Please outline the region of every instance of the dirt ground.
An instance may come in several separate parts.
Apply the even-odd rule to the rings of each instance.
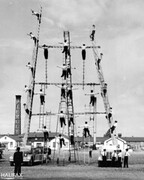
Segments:
[[[76,164],[65,162],[65,165],[61,164],[62,165],[58,166],[55,164],[50,163],[46,164],[42,164],[31,166],[22,166],[23,179],[53,179],[58,180],[56,179],[69,180],[93,180],[91,179],[100,180],[104,179],[109,180],[143,180],[144,178],[144,152],[133,152],[130,157],[129,162],[129,168],[101,168],[97,166],[97,153],[93,153],[93,157],[90,161],[86,161],[88,160],[86,155],[82,154],[81,158],[80,163],[76,163]],[[0,179],[6,179],[3,175],[7,173],[12,174],[13,174],[14,167],[9,165],[9,160],[8,162],[9,154],[4,154],[4,159],[0,161]]]

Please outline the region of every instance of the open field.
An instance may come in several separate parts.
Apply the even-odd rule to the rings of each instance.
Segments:
[[[97,156],[98,154],[95,150],[93,154],[93,159],[88,163],[87,155],[86,157],[85,155],[85,160],[86,164],[84,164],[84,156],[83,152],[81,152],[80,159],[80,163],[74,164],[66,162],[64,166],[58,166],[55,164],[46,164],[31,166],[33,167],[27,166],[22,166],[22,172],[24,176],[23,180],[24,179],[71,179],[78,180],[76,179],[82,180],[95,179],[99,180],[103,179],[112,180],[116,179],[119,180],[143,180],[144,178],[144,152],[133,152],[130,157],[129,162],[129,168],[101,168],[97,167]],[[1,180],[2,178],[1,174],[8,173],[13,173],[13,171],[14,167],[11,167],[8,160],[9,154],[7,154],[4,159],[0,162],[0,176]]]

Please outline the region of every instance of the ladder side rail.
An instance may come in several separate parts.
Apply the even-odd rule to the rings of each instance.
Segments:
[[[95,63],[97,71],[100,84],[101,88],[101,91],[103,87],[105,82],[104,77],[102,70],[102,67],[99,68],[101,68],[99,72],[97,61],[99,57],[98,54],[97,49],[93,48],[92,47],[93,51],[95,60]],[[107,94],[104,98],[104,96],[102,96],[105,110],[107,115],[107,117],[109,112],[110,106],[110,105],[108,97],[108,92]],[[108,123],[109,127],[113,126],[112,125],[112,120],[110,119],[109,118]],[[94,45],[94,41],[92,44]]]

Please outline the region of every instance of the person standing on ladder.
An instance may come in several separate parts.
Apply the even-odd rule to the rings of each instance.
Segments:
[[[95,25],[92,25],[92,31],[90,37],[92,41],[94,41],[94,37],[96,29],[95,31]]]
[[[66,96],[66,88],[64,83],[63,82],[61,87],[57,85],[56,86],[60,88],[61,88],[61,97],[65,98]]]
[[[87,135],[90,137],[91,137],[89,129],[89,124],[88,126],[87,120],[84,125],[84,130],[83,128],[84,136],[86,139]]]
[[[71,122],[74,126],[74,121],[73,114],[70,114],[69,121],[69,127],[71,126]]]
[[[60,125],[62,129],[64,124],[66,127],[66,125],[64,112],[63,114],[63,111],[61,111],[60,114],[58,114],[60,118]]]
[[[65,77],[64,78],[65,81],[67,77],[67,68],[66,64],[63,64],[62,68],[61,66],[56,66],[62,69],[62,73],[61,77]]]
[[[42,129],[38,129],[38,131],[42,131],[44,136],[44,142],[47,142],[49,138],[49,133],[47,128],[46,127],[45,125]]]
[[[32,32],[31,31],[28,35],[32,38],[30,39],[33,39],[35,44],[35,46],[38,41],[36,37],[34,36]]]
[[[73,86],[67,88],[67,97],[69,97],[72,101],[72,88],[71,90],[72,87]]]
[[[43,91],[42,90],[41,88],[40,91],[40,92],[34,94],[37,95],[39,94],[40,96],[40,101],[41,105],[44,105],[45,101],[45,95]]]
[[[30,89],[32,88],[29,88],[26,84],[25,86],[25,90],[24,88],[25,92],[29,92],[30,95],[32,90]]]
[[[98,69],[99,71],[100,69],[100,63],[102,59],[102,56],[104,54],[100,53],[100,57],[101,55],[100,59],[99,57],[97,61]]]
[[[103,87],[102,88],[102,97],[106,97],[107,91],[107,83],[104,83]]]
[[[71,77],[72,73],[71,75],[71,69],[77,69],[74,67],[75,68],[70,67],[70,64],[68,62],[67,67],[67,78],[68,78],[70,74]]]
[[[111,132],[113,135],[113,133],[117,126],[117,122],[116,120],[111,128]]]
[[[22,104],[24,105],[25,112],[29,115],[33,114],[31,113],[33,112],[29,110],[27,105],[25,104],[27,103]]]
[[[110,120],[108,121],[111,122],[112,116],[112,107],[110,107],[109,110],[109,112],[107,116],[106,115],[106,119]]]
[[[31,71],[33,76],[34,69],[33,71],[33,67],[29,61],[28,64],[25,66],[28,67]]]
[[[70,55],[70,52],[68,47],[69,45],[67,41],[68,40],[64,40],[63,47],[63,49],[62,53],[65,53],[65,57],[67,60],[67,55],[71,56]]]
[[[61,149],[63,145],[66,146],[65,141],[61,134],[59,134],[59,144]]]
[[[35,11],[31,9],[32,15],[35,15],[36,16],[38,21],[39,21],[40,24],[41,22],[41,14],[37,12],[35,12]]]
[[[87,94],[85,95],[90,95],[90,102],[89,105],[90,103],[93,107],[96,103],[96,99],[95,95],[100,93],[94,93],[92,89],[90,93],[91,94]]]

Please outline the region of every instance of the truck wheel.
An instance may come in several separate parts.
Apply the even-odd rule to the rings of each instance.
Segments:
[[[33,164],[33,159],[31,159],[29,163],[28,162],[29,166],[33,166],[34,162]]]

